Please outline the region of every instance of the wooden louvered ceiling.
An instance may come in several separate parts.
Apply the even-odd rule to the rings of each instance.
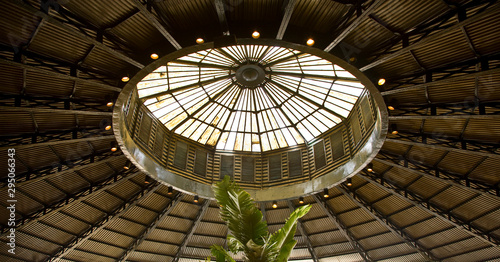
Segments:
[[[209,246],[216,243],[224,246],[227,229],[218,216],[217,204],[209,199],[194,203],[192,196],[177,192],[170,193],[167,186],[155,182],[145,185],[145,175],[136,169],[124,170],[127,158],[121,153],[108,151],[114,139],[112,131],[104,129],[112,117],[106,102],[116,97],[124,84],[119,80],[126,75],[131,76],[151,62],[149,55],[154,52],[163,55],[194,44],[196,38],[203,37],[207,43],[226,33],[247,39],[255,28],[261,32],[261,38],[272,38],[302,44],[310,37],[316,40],[315,47],[331,52],[358,67],[374,80],[383,77],[388,82],[380,88],[387,104],[396,108],[390,112],[389,123],[397,133],[390,134],[378,156],[373,161],[373,172],[363,171],[352,178],[353,186],[340,185],[330,189],[328,198],[318,195],[306,196],[303,202],[312,204],[312,211],[301,221],[296,237],[298,242],[290,260],[301,261],[494,261],[500,259],[500,195],[499,191],[500,97],[500,4],[495,1],[426,0],[422,1],[378,0],[369,1],[329,0],[199,0],[151,1],[129,0],[105,1],[41,1],[2,0],[0,11],[0,109],[1,163],[8,163],[8,148],[16,149],[16,254],[8,253],[7,169],[1,171],[0,224],[2,228],[0,261],[200,261],[209,255]],[[279,201],[276,210],[268,203],[259,203],[271,231],[277,230],[299,201]]]

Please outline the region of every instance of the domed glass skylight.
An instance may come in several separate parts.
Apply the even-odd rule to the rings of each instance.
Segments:
[[[211,48],[186,55],[161,66],[141,80],[137,85],[139,96],[150,110],[169,130],[200,143],[212,146],[219,150],[229,150],[262,152],[301,144],[311,140],[335,126],[345,119],[365,87],[352,74],[332,62],[311,54],[285,47],[258,45],[235,45],[221,48]]]

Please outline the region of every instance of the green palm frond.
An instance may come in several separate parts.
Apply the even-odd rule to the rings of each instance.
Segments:
[[[227,224],[233,235],[237,239],[245,246],[250,240],[259,245],[263,245],[263,239],[268,235],[267,223],[262,220],[263,216],[259,209],[254,204],[253,200],[247,192],[239,188],[239,186],[233,182],[231,182],[229,176],[226,176],[223,180],[213,186],[215,196],[221,208],[221,217]]]
[[[221,210],[220,213],[222,220],[224,220],[232,234],[227,236],[228,246],[229,250],[234,254],[243,251],[248,261],[253,262],[286,262],[292,250],[297,242],[294,238],[298,219],[304,216],[311,209],[310,205],[302,206],[296,209],[290,216],[283,227],[272,235],[268,233],[267,223],[263,219],[261,211],[257,208],[249,194],[245,191],[240,189],[238,185],[230,180],[229,176],[225,176],[223,180],[213,185],[214,193]],[[234,261],[222,247],[215,245],[211,247],[212,255],[216,257],[216,262],[221,262]]]
[[[212,254],[216,259],[216,262],[235,262],[235,261],[229,254],[229,253],[220,246],[216,245],[212,245],[210,249]]]

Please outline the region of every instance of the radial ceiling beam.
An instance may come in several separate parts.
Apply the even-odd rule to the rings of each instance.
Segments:
[[[445,134],[425,133],[416,133],[412,131],[404,130],[398,130],[397,139],[401,140],[417,142],[423,141],[421,142],[425,144],[438,145],[443,145],[446,147],[467,150],[467,152],[480,152],[490,154],[497,154],[500,146],[498,143],[491,142],[489,143],[475,140],[471,140],[460,138],[450,136]]]
[[[360,255],[364,261],[374,261],[364,249],[345,225],[339,218],[335,211],[330,208],[325,201],[320,199],[316,194],[312,195],[312,196],[316,202],[322,209],[323,211],[330,219],[336,226],[339,230],[339,231],[349,242]]]
[[[209,101],[205,103],[198,108],[193,112],[190,114],[186,112],[188,116],[174,127],[172,128],[171,132],[174,132],[185,123],[191,119],[194,119],[190,116],[195,116],[204,109],[212,103],[209,102],[217,103],[216,100],[223,95],[234,86],[234,82],[228,85],[228,86],[212,97],[211,98],[209,94],[206,95],[209,97]],[[202,84],[200,86],[203,88]]]
[[[81,165],[77,165],[71,164],[72,167],[60,172],[56,171],[52,173],[49,172],[57,168],[51,167],[47,174],[43,172],[29,171],[23,174],[16,175],[16,187],[26,186],[30,185],[35,182],[42,180],[48,179],[79,171],[83,169],[95,167],[104,163],[108,163],[116,160],[124,158],[124,154],[116,156],[118,155],[107,154],[108,152],[107,150],[106,153],[101,155],[94,155],[91,157],[98,157],[97,161],[88,164],[83,160]],[[2,181],[1,189],[9,184]],[[41,169],[46,171],[46,168]],[[88,157],[81,159],[88,159]]]
[[[279,29],[276,38],[278,40],[282,40],[289,23],[290,20],[293,13],[293,11],[297,2],[297,0],[288,0],[288,3],[286,7],[285,6],[285,10]]]
[[[30,107],[26,107],[4,106],[0,106],[0,111],[5,111],[3,112],[10,111],[19,112],[19,111],[23,112],[36,113],[43,113],[64,114],[68,114],[75,115],[73,114],[81,115],[85,115],[106,116],[112,116],[112,112],[96,111],[75,110],[57,109],[34,108]]]
[[[350,78],[344,77],[333,76],[323,75],[316,75],[301,73],[281,72],[277,72],[271,71],[270,74],[273,75],[279,75],[277,76],[284,75],[297,77],[304,78],[309,78],[307,77],[318,79],[328,80],[332,80],[336,81],[338,80],[348,82],[356,83],[360,83],[361,82],[357,79]]]
[[[310,252],[313,262],[318,262],[319,260],[317,255],[311,243],[311,241],[303,225],[302,219],[299,219],[299,221],[297,221],[297,229],[298,227],[300,233],[304,239],[305,239],[308,250]],[[293,204],[289,199],[287,202],[287,203],[291,213],[292,212],[296,209],[295,208]]]
[[[150,224],[142,233],[139,237],[134,240],[118,261],[126,261],[128,258],[147,237],[155,230],[159,223],[165,219],[172,211],[182,199],[182,195],[179,191],[162,210],[157,216]]]
[[[397,196],[407,202],[418,208],[423,211],[439,219],[444,222],[452,225],[456,228],[460,230],[464,230],[464,232],[487,243],[488,245],[497,246],[498,244],[489,239],[488,234],[480,229],[471,224],[461,220],[455,216],[450,211],[446,211],[436,205],[433,204],[428,201],[420,201],[416,199],[411,199],[405,196],[405,192],[409,192],[405,189],[401,188],[395,183],[390,184],[394,189],[390,188],[384,185],[380,183],[375,179],[372,178],[373,174],[370,175],[367,171],[363,172],[370,177],[367,177],[361,174],[358,174],[357,177],[389,193],[394,196]],[[436,212],[431,209],[438,210],[440,212]],[[495,242],[500,242],[497,238]]]
[[[372,207],[368,205],[369,204],[361,201],[364,201],[358,197],[354,192],[347,188],[344,190],[345,186],[342,184],[336,188],[341,192],[357,205],[363,210],[369,214],[376,220],[383,225],[387,223],[387,229],[397,236],[405,243],[411,248],[416,249],[419,254],[428,261],[439,260],[434,258],[432,253],[423,246],[416,241],[412,239],[410,235],[406,232],[398,228],[398,226],[388,219],[384,217],[379,213],[374,211]]]
[[[121,184],[135,177],[142,172],[137,172],[130,174],[130,172],[124,172],[117,176],[115,182],[115,178],[116,177],[112,176],[100,182],[90,186],[82,189],[78,192],[76,192],[68,198],[60,200],[54,203],[49,206],[44,207],[44,209],[36,212],[27,217],[20,218],[16,223],[18,226],[15,230],[20,230],[24,228],[28,228],[36,222],[44,220],[61,211],[72,205],[79,203],[86,200],[91,196],[94,196],[99,193],[112,188]],[[3,232],[6,228],[2,228],[2,232],[2,236],[9,232]]]
[[[457,82],[470,79],[488,75],[492,75],[500,73],[500,68],[486,70],[468,74],[447,78],[440,80],[419,84],[397,89],[382,92],[380,93],[384,96],[396,94],[403,92],[416,90],[434,86]]]
[[[346,37],[370,15],[378,6],[384,2],[386,1],[384,0],[376,0],[359,16],[342,32],[324,49],[325,52],[329,52],[336,46]]]
[[[90,127],[85,129],[76,127],[78,128],[73,129],[59,130],[52,130],[44,132],[36,132],[28,133],[16,134],[0,135],[0,147],[11,146],[19,146],[29,144],[33,144],[42,142],[57,141],[61,141],[70,139],[74,139],[91,137],[95,137],[108,135],[111,133],[101,128],[92,128]]]
[[[91,80],[84,79],[73,76],[60,73],[40,68],[35,66],[27,65],[22,63],[11,61],[1,58],[0,59],[0,64],[8,65],[21,68],[21,69],[25,69],[29,71],[34,71],[41,74],[52,77],[74,81],[79,83],[83,83],[94,86],[102,88],[102,89],[117,92],[121,92],[122,89],[117,87],[101,83],[96,82]]]
[[[152,195],[156,190],[160,188],[161,183],[151,183],[150,185],[140,190],[132,196],[129,200],[124,202],[116,209],[91,227],[85,232],[58,251],[53,255],[51,257],[49,261],[58,261],[88,240],[98,232],[103,229],[110,224],[110,223],[126,213],[127,211],[136,206],[141,200],[146,199]]]
[[[142,4],[139,0],[133,0],[136,6],[140,11],[150,22],[169,42],[172,46],[178,50],[182,48],[182,47],[175,39],[165,28],[158,20],[150,11],[148,11],[147,7]]]
[[[406,172],[410,172],[420,176],[421,177],[426,177],[435,180],[439,181],[440,183],[444,182],[452,186],[460,187],[461,188],[481,195],[487,197],[492,197],[497,200],[500,200],[500,196],[497,196],[490,192],[491,189],[487,189],[481,190],[475,188],[469,187],[473,184],[471,181],[469,186],[465,185],[455,182],[455,180],[466,180],[459,177],[460,176],[456,176],[450,175],[450,179],[446,179],[443,177],[444,175],[442,170],[436,169],[440,171],[434,174],[425,172],[412,168],[403,166],[403,165],[395,163],[386,160],[375,158],[373,160],[381,163],[388,166],[396,167],[402,169]],[[422,165],[413,161],[408,161],[408,159],[403,157],[404,160],[409,162],[415,165]],[[430,169],[432,167],[427,167]]]
[[[19,0],[7,0],[16,5],[20,8],[27,12],[59,27],[69,33],[100,48],[106,51],[110,54],[141,69],[145,66],[124,54],[117,51],[96,40],[73,28],[65,24],[53,17],[43,12],[38,10],[30,5],[23,2]]]
[[[144,101],[153,98],[169,94],[173,94],[173,93],[201,86],[209,84],[226,79],[230,78],[234,75],[232,74],[228,74],[230,75],[226,75],[219,77],[203,81],[202,81],[184,86],[178,87],[180,88],[170,89],[165,91],[150,95],[139,98]]]
[[[420,115],[398,116],[390,116],[387,118],[391,121],[400,120],[416,120],[435,119],[433,120],[440,119],[449,119],[453,120],[458,119],[477,119],[496,120],[500,119],[500,114],[478,115],[466,114],[463,114],[459,115]]]
[[[230,35],[229,27],[228,26],[227,19],[225,13],[225,5],[223,2],[223,0],[215,0],[214,3],[215,7],[218,17],[221,28],[222,31],[224,35]]]
[[[434,34],[428,36],[419,41],[401,49],[388,55],[387,55],[360,68],[360,71],[365,71],[388,61],[408,52],[416,49],[434,41],[441,39],[448,34],[457,30],[461,30],[461,27],[467,26],[480,20],[489,15],[493,14],[498,13],[500,8],[500,4],[495,4],[486,10],[467,19],[463,21],[457,23],[453,25]]]
[[[178,262],[180,258],[188,244],[189,240],[196,230],[205,214],[208,209],[210,203],[210,199],[205,199],[203,205],[198,213],[196,218],[194,219],[193,223],[187,233],[178,249],[174,259],[173,258],[173,262]]]
[[[306,97],[298,92],[294,92],[285,87],[279,83],[278,83],[271,79],[269,79],[267,80],[280,88],[287,93],[292,94],[290,95],[296,96],[302,99],[315,106],[319,109],[322,109],[334,115],[343,120],[346,118],[340,115],[336,112]]]
[[[436,145],[423,143],[424,142],[407,141],[399,139],[386,138],[386,142],[398,143],[399,144],[413,146],[422,147],[432,149],[436,149],[446,151],[455,152],[465,154],[480,156],[485,157],[500,158],[500,154],[486,153],[484,152],[468,150],[457,148],[445,146]]]
[[[46,142],[30,144],[26,144],[12,147],[13,146],[0,147],[0,150],[6,150],[10,148],[19,149],[23,149],[35,147],[40,146],[50,146],[54,145],[67,144],[83,142],[87,142],[104,140],[108,140],[115,139],[115,135],[107,135],[105,136],[93,137],[74,139],[63,140],[57,141]]]

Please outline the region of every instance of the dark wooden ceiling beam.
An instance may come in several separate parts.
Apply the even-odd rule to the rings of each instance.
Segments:
[[[174,259],[173,258],[173,262],[178,262],[186,248],[189,241],[191,237],[194,233],[196,230],[209,207],[210,201],[209,199],[204,199],[204,202],[199,211],[191,226],[178,249]]]
[[[90,187],[83,188],[78,192],[68,198],[58,201],[49,205],[44,206],[43,210],[34,213],[27,217],[22,218],[22,221],[17,222],[18,228],[17,226],[16,230],[21,230],[24,228],[28,228],[36,222],[44,220],[74,204],[83,202],[90,197],[121,184],[135,177],[142,173],[140,172],[131,173],[135,170],[127,172],[123,172],[116,178],[116,182],[114,176],[109,177],[104,180],[89,186]],[[3,232],[2,235],[3,235],[8,232]],[[20,222],[24,221],[24,223]]]
[[[408,190],[401,188],[395,183],[386,183],[382,184],[376,179],[372,179],[373,174],[366,171],[362,172],[366,175],[360,174],[357,175],[358,178],[362,179],[392,195],[396,196],[410,204],[448,224],[450,224],[461,231],[481,240],[491,246],[497,246],[499,241],[495,242],[487,238],[487,233],[471,224],[461,220],[452,213],[451,211],[461,205],[459,205],[449,210],[444,210],[435,204],[432,204],[430,198],[423,201],[407,197],[409,193],[404,193]],[[468,203],[472,198],[470,198],[460,204]],[[473,198],[482,195],[481,193],[477,193]],[[444,190],[440,190],[442,193]],[[445,214],[449,214],[446,217]]]
[[[458,82],[472,78],[473,78],[500,73],[500,68],[494,68],[496,69],[491,69],[477,72],[468,74],[462,74],[457,76],[429,82],[420,84],[412,85],[407,87],[395,89],[386,91],[380,93],[384,96],[396,94],[403,92],[421,89],[428,87],[450,83]]]
[[[450,174],[440,169],[434,169],[436,168],[426,166],[419,162],[411,161],[412,165],[418,165],[426,168],[427,172],[423,172],[425,169],[420,170],[415,168],[407,167],[403,164],[397,164],[400,162],[399,159],[388,159],[386,160],[378,158],[374,158],[374,161],[381,163],[385,165],[394,167],[402,169],[406,172],[414,173],[414,174],[431,179],[432,180],[458,187],[476,193],[480,194],[486,197],[492,197],[497,200],[500,200],[500,196],[497,196],[493,193],[489,193],[490,190],[484,189],[485,190],[480,190],[476,188],[459,183],[456,182],[456,178],[460,180],[461,175],[457,174],[457,175]],[[450,179],[445,179],[444,174],[450,175]],[[432,172],[429,170],[438,170],[438,172]]]
[[[13,146],[0,147],[0,150],[6,150],[9,148],[20,149],[24,149],[41,146],[48,146],[64,144],[70,144],[75,143],[92,141],[109,140],[113,140],[115,139],[114,135],[105,135],[107,136],[90,137],[74,139],[62,140],[45,142],[29,144],[25,144],[12,147]]]
[[[59,260],[69,253],[77,248],[83,243],[89,239],[102,229],[118,218],[123,215],[129,210],[134,207],[142,200],[147,198],[152,195],[155,191],[159,189],[161,185],[160,183],[152,183],[147,187],[143,188],[134,194],[129,201],[123,203],[117,208],[112,212],[108,214],[85,232],[65,246],[52,255],[50,261]],[[115,183],[113,186],[117,184]]]
[[[23,69],[27,69],[29,71],[33,71],[49,76],[61,79],[69,80],[87,84],[102,88],[106,90],[117,92],[121,92],[122,89],[118,87],[106,84],[100,83],[94,81],[81,78],[52,71],[38,67],[8,60],[0,58],[0,64],[16,67]]]
[[[394,235],[400,238],[402,242],[406,243],[409,247],[415,249],[425,259],[429,261],[439,260],[433,256],[433,254],[422,245],[413,239],[411,237],[408,233],[402,230],[395,224],[390,220],[384,217],[379,213],[374,211],[372,206],[367,206],[365,202],[356,194],[344,185],[342,184],[336,188],[362,209],[383,225],[388,224],[387,229],[391,231]]]
[[[223,35],[230,35],[229,27],[225,13],[225,2],[224,4],[223,0],[215,0],[214,3],[215,8]]]
[[[133,0],[136,6],[140,11],[150,22],[169,42],[174,48],[178,50],[182,48],[182,47],[175,39],[166,29],[154,15],[148,10],[146,6],[142,4],[139,0]]]
[[[418,115],[396,116],[390,116],[387,118],[391,121],[404,120],[422,120],[431,119],[435,120],[440,119],[448,119],[452,120],[459,119],[479,119],[496,120],[500,119],[500,115],[499,114],[477,115],[470,115],[462,114],[460,115]]]
[[[386,0],[376,0],[359,16],[345,29],[324,49],[325,52],[329,52],[334,48],[346,37],[360,25],[370,14],[374,12],[374,11],[379,5],[385,1]]]
[[[69,114],[74,115],[72,114],[83,115],[106,116],[112,116],[112,112],[101,112],[91,111],[77,110],[55,109],[38,108],[24,107],[23,107],[22,107],[0,106],[0,111],[7,112],[26,112],[31,113],[29,112],[38,113],[43,113],[64,114]]]
[[[65,24],[53,17],[40,11],[33,7],[21,1],[13,0],[7,0],[16,5],[23,10],[30,13],[32,15],[44,19],[48,22],[53,24],[59,27],[69,33],[85,41],[97,46],[112,55],[124,61],[141,69],[145,66],[144,65],[136,61],[128,56],[113,49],[100,42],[69,26]]]
[[[138,238],[135,239],[131,244],[125,251],[120,258],[119,261],[126,261],[128,258],[147,237],[155,230],[159,223],[165,219],[172,211],[182,199],[182,193],[178,192],[169,202],[162,210],[157,216],[150,224],[141,234]]]
[[[364,261],[374,261],[350,231],[346,225],[342,222],[335,211],[331,209],[325,201],[316,195],[312,195],[317,204],[318,204],[336,226],[341,234],[348,240],[353,247],[360,255]],[[360,207],[356,207],[357,210]]]
[[[485,157],[500,158],[500,154],[488,153],[479,151],[475,151],[458,148],[438,145],[431,144],[427,144],[420,141],[418,142],[414,141],[410,141],[398,139],[390,138],[386,138],[386,142],[396,143],[404,145],[412,146],[425,147],[423,148],[436,149],[446,151],[455,152],[459,153],[472,155]]]
[[[383,57],[377,60],[373,61],[366,65],[360,68],[361,71],[365,71],[375,67],[399,56],[405,54],[410,51],[421,47],[424,45],[440,39],[444,36],[461,28],[476,22],[491,14],[497,13],[500,8],[500,4],[495,4],[489,8],[484,11],[456,24],[424,38],[417,42],[411,44],[397,51]]]
[[[285,32],[288,26],[290,20],[293,13],[293,11],[297,2],[297,0],[288,0],[288,3],[286,7],[285,8],[283,17],[277,34],[276,39],[281,40],[283,39]]]
[[[302,218],[297,221],[297,228],[302,236],[305,240],[307,247],[313,261],[314,262],[318,262],[319,260],[317,255],[315,251],[313,245],[312,247],[311,241],[307,232],[303,224]],[[292,212],[296,209],[295,208],[293,204],[289,199],[287,202],[287,204],[290,210],[290,212]]]

